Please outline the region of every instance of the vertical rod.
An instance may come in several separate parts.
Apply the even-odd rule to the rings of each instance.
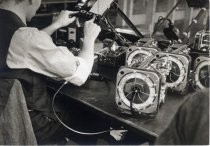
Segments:
[[[201,17],[202,16],[206,13],[207,9],[206,8],[202,8],[197,15],[192,21],[191,23],[187,28],[182,34],[181,40],[179,40],[186,43],[187,42],[189,38],[188,39],[188,35],[192,27],[196,24],[197,24],[198,21]]]
[[[174,6],[163,20],[158,24],[157,25],[154,30],[153,35],[152,33],[152,37],[155,35],[159,28],[168,18],[176,8],[182,0],[178,0],[178,1]]]

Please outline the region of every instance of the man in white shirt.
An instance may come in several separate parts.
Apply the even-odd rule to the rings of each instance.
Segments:
[[[85,83],[91,71],[94,60],[94,42],[100,31],[100,27],[93,23],[93,20],[87,21],[84,26],[84,41],[82,51],[76,58],[66,47],[59,47],[54,44],[50,36],[55,30],[68,25],[76,19],[75,17],[68,17],[75,12],[67,11],[62,11],[56,21],[55,21],[48,27],[40,31],[40,30],[26,26],[26,21],[30,21],[35,14],[41,3],[41,0],[0,0],[0,78],[6,78],[19,79],[22,85],[34,130],[38,143],[40,143],[54,134],[59,127],[55,118],[52,113],[51,104],[51,100],[48,98],[46,82],[45,80],[46,76],[50,77],[63,79],[75,85],[79,86]]]

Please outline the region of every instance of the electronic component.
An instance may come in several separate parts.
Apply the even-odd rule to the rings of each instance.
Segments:
[[[55,33],[55,44],[61,46],[65,46],[69,47],[70,45],[75,46],[75,44],[74,44],[76,41],[76,28],[66,27],[64,28],[58,29]]]
[[[166,49],[166,52],[174,53],[178,54],[182,54],[189,55],[190,53],[190,47],[189,49],[188,45],[181,44],[177,43],[175,43],[171,45]]]
[[[195,87],[195,89],[202,89],[209,88],[210,86],[210,81],[209,83],[210,77],[209,73],[210,71],[210,59],[209,55],[210,51],[210,33],[209,29],[208,31],[203,30],[198,32],[197,32],[195,36],[194,45],[191,53],[192,54],[190,55],[197,59],[194,60],[193,73],[193,87]]]
[[[142,47],[132,46],[128,48],[126,52],[126,66],[131,67],[137,67],[138,69],[138,65],[139,65],[146,60],[147,60],[148,57],[155,55],[158,51],[157,49],[149,47]]]
[[[58,46],[66,46],[70,51],[71,52],[75,55],[77,56],[80,53],[81,49],[79,47],[79,39],[76,37],[80,35],[77,34],[77,28],[73,28],[69,26],[70,27],[65,27],[57,30],[53,36],[54,43]]]
[[[126,57],[126,64],[127,66],[136,68],[143,69],[155,70],[162,74],[162,78],[164,79],[166,85],[165,86],[171,89],[180,93],[184,93],[186,88],[188,87],[188,80],[189,80],[188,76],[190,68],[191,59],[189,55],[185,55],[184,53],[180,54],[173,53],[159,52],[158,51],[158,50],[154,48],[142,47],[137,47],[133,46],[128,49]],[[174,51],[174,50],[170,52],[182,52],[187,49],[186,48],[186,47],[182,45],[182,47],[180,47]]]
[[[165,101],[166,91],[168,87],[167,88],[167,84],[166,80],[168,75],[169,75],[172,65],[171,61],[166,60],[158,58],[159,56],[157,52],[157,56],[152,56],[140,66],[140,68],[144,68],[148,70],[153,70],[159,72],[161,75],[161,79],[160,96],[160,103],[164,103]]]
[[[125,59],[127,47],[122,46],[118,46],[117,43],[112,43],[111,45],[104,48],[104,49],[97,53],[94,53],[98,55],[98,64],[104,66],[114,67],[119,68],[121,66],[125,65]]]
[[[202,89],[209,88],[210,86],[210,58],[208,57],[201,56],[197,58],[194,65],[194,85],[196,88],[197,89]]]
[[[143,49],[139,47],[135,48],[135,47],[130,48],[130,53],[128,48],[128,50],[127,57],[127,62],[126,60],[128,66],[134,68],[139,69],[143,69],[156,71],[161,74],[161,81],[162,83],[160,89],[160,102],[163,103],[165,102],[166,88],[167,88],[166,83],[166,78],[168,74],[169,76],[169,71],[171,68],[171,62],[164,60],[158,60],[157,57],[159,52],[156,49],[152,48],[144,47],[144,49]]]
[[[123,113],[138,115],[149,116],[153,116],[157,114],[159,105],[159,100],[161,81],[161,76],[158,72],[154,71],[150,71],[137,69],[126,67],[121,67],[117,75],[116,90],[116,96],[115,100],[118,107],[121,111]]]
[[[168,48],[167,51],[169,52],[161,52],[157,49],[153,47],[144,47],[132,46],[127,49],[126,54],[126,67],[122,67],[119,71],[117,75],[116,96],[116,101],[117,105],[123,114],[124,113],[139,115],[154,115],[157,111],[159,104],[164,103],[167,89],[179,92],[181,94],[186,93],[188,88],[189,74],[191,62],[191,58],[188,54],[189,50],[187,45],[172,45],[176,48]],[[155,100],[154,94],[158,94],[158,100]],[[154,88],[154,84],[158,86],[158,90]],[[151,105],[156,105],[152,108]]]
[[[162,53],[160,57],[162,59],[170,62],[171,64],[171,68],[168,75],[167,74],[166,81],[166,86],[172,90],[175,91],[180,92],[178,93],[182,94],[186,92],[188,87],[189,75],[191,59],[190,60],[189,56],[184,55],[180,54],[176,54],[170,53],[171,54],[163,53]]]
[[[94,17],[95,17],[95,21],[93,22],[97,23],[101,23],[100,22],[102,18],[102,16],[95,14],[91,12],[89,12],[85,10],[80,10],[79,12],[73,15],[70,15],[72,16],[70,17],[75,16],[79,18],[82,18],[86,20],[89,20],[93,18]]]
[[[172,62],[172,69],[170,72],[170,73],[167,78],[167,84],[170,89],[172,89],[172,91],[176,91],[182,94],[186,93],[188,86],[189,77],[189,73],[191,68],[191,64],[192,60],[190,55],[190,48],[186,45],[175,43],[167,48],[166,52],[171,52],[169,58],[166,58]]]
[[[206,52],[210,53],[210,31],[203,31],[205,30],[197,32],[195,36],[194,47],[193,47],[194,49],[199,51]]]
[[[114,0],[105,0],[107,1],[101,0],[89,0],[91,1],[87,1],[84,5],[85,6],[79,7],[77,7],[77,10],[80,12],[73,14],[75,15],[70,15],[71,17],[74,16],[87,20],[89,20],[93,18],[94,16],[95,18],[95,23],[98,23],[99,25],[100,21],[104,18],[102,17],[106,11],[110,6],[113,1]],[[90,6],[91,8],[89,11]]]

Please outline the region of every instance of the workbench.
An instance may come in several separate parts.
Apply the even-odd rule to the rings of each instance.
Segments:
[[[95,114],[102,116],[109,120],[111,120],[117,123],[125,128],[146,139],[151,142],[154,142],[155,140],[160,134],[169,124],[176,112],[179,106],[184,100],[186,96],[178,95],[176,94],[166,95],[166,99],[165,103],[161,105],[157,115],[153,118],[143,118],[135,117],[131,115],[127,115],[120,113],[115,103],[115,81],[98,81],[88,80],[83,86],[79,87],[69,84],[63,87],[60,93],[80,103],[84,107]],[[61,84],[50,84],[49,86],[55,90],[59,88]]]

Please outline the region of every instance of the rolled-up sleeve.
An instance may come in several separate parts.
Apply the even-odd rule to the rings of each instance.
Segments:
[[[90,73],[89,69],[87,65],[87,64],[84,59],[78,57],[79,64],[76,71],[72,76],[65,78],[65,80],[69,81],[74,84],[79,86],[85,83]]]
[[[16,31],[12,38],[9,49],[7,57],[7,64],[10,68],[17,69],[24,69],[26,68],[38,73],[54,78],[59,78],[64,79],[76,85],[80,86],[85,82],[87,78],[90,73],[90,69],[87,69],[87,63],[82,58],[76,57],[65,47],[59,47],[54,44],[50,36],[44,32],[38,30],[35,28],[24,27],[26,28],[21,28]]]

